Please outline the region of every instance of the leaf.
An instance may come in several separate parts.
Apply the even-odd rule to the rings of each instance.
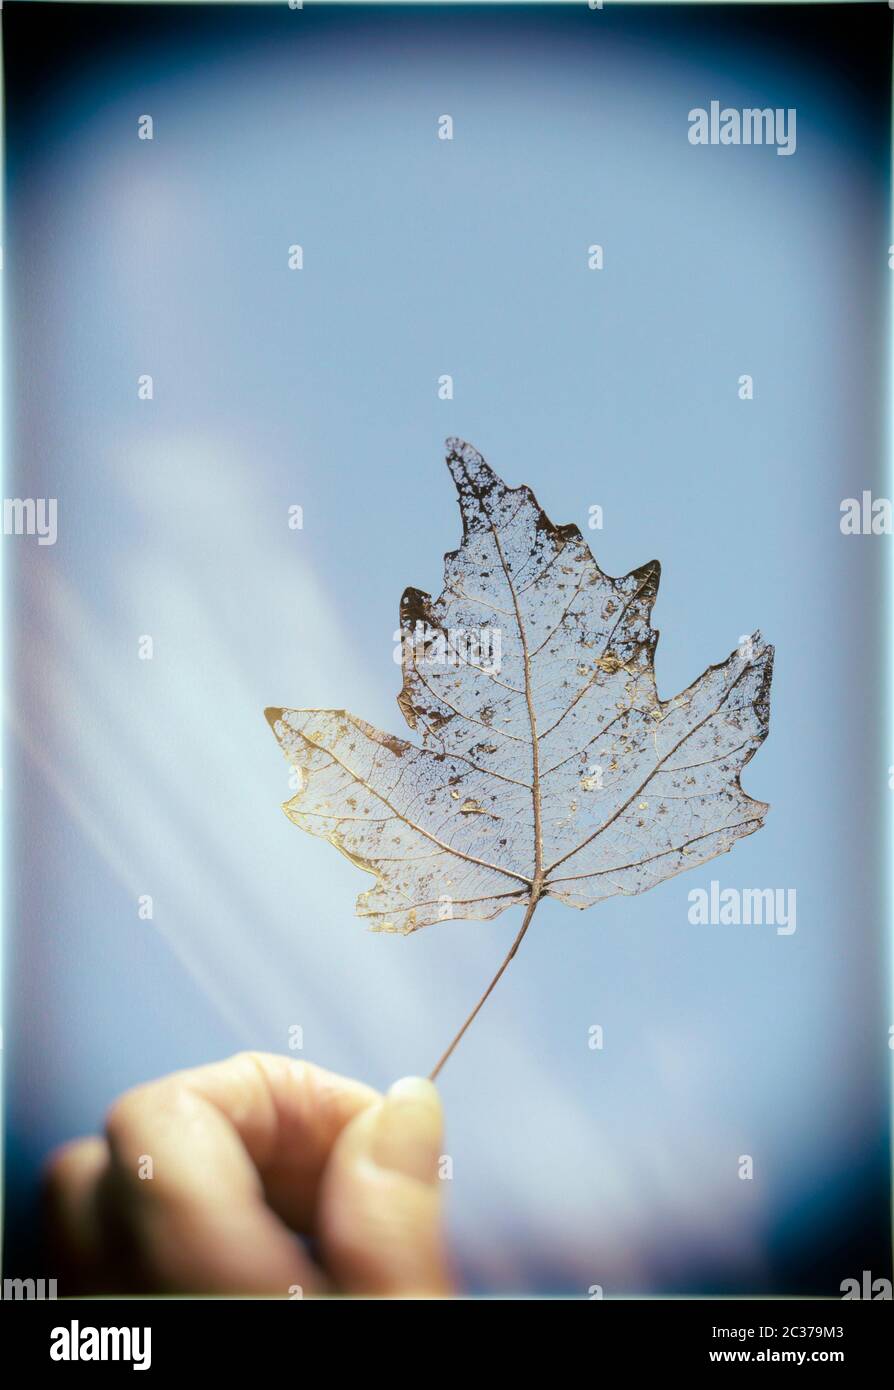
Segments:
[[[400,602],[404,681],[397,702],[418,743],[386,734],[344,710],[269,709],[265,712],[290,764],[301,771],[301,789],[283,808],[296,826],[328,840],[377,881],[356,903],[375,930],[409,932],[447,917],[491,919],[518,903],[528,908],[517,945],[541,896],[582,909],[614,894],[636,894],[685,869],[703,864],[761,826],[768,808],[742,791],[739,775],[767,734],[773,651],[756,635],[670,701],[659,699],[654,674],[655,631],[650,621],[661,569],[655,560],[617,580],[602,573],[576,525],[554,526],[527,487],[507,488],[472,446],[450,438],[446,460],[458,490],[463,522],[462,546],[445,557],[444,592],[437,598],[409,587]]]

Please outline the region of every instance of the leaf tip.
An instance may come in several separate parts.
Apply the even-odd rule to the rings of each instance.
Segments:
[[[641,592],[641,596],[654,601],[657,595],[661,577],[661,564],[659,560],[653,559],[632,571],[632,577],[639,587]]]

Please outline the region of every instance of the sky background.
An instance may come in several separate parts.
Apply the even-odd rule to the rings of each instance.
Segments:
[[[371,879],[283,816],[289,773],[262,714],[266,705],[342,707],[402,736],[393,636],[404,586],[440,593],[443,553],[459,544],[460,521],[442,444],[448,434],[470,440],[509,484],[529,483],[555,523],[577,522],[610,575],[660,558],[658,688],[669,699],[758,627],[777,649],[770,736],[742,777],[746,792],[772,804],[766,827],[708,866],[581,914],[545,901],[508,973],[444,1072],[451,1240],[468,1288],[476,1292],[836,1293],[843,1278],[888,1272],[888,796],[889,538],[841,536],[839,503],[867,488],[885,496],[890,12],[886,7],[436,7],[67,7],[14,3],[4,6],[8,159],[5,255],[8,496],[58,497],[58,544],[6,537],[6,1275],[31,1275],[35,1170],[51,1145],[98,1127],[109,1101],[132,1084],[247,1047],[283,1051],[299,1024],[306,1058],[381,1086],[430,1068],[498,966],[521,921],[517,909],[490,923],[445,922],[406,938],[368,934],[352,907]],[[689,145],[687,112],[710,103],[797,108],[797,152]],[[797,930],[690,925],[687,894],[715,878],[725,887],[797,889]],[[605,270],[587,269],[589,244],[605,246]],[[154,400],[136,398],[140,374],[153,374]],[[154,896],[154,920],[138,919],[138,895]],[[738,1155],[754,1156],[754,1180],[738,1179]],[[153,115],[154,140],[136,139],[141,114]],[[304,247],[304,270],[288,270],[290,244]],[[754,400],[738,399],[740,374],[754,376]],[[454,140],[436,138],[441,114],[453,116]],[[437,399],[442,373],[455,380],[454,400]],[[140,635],[153,635],[154,659],[138,660]],[[603,507],[603,530],[586,529],[592,505]],[[590,1025],[604,1028],[603,1050],[588,1047]]]

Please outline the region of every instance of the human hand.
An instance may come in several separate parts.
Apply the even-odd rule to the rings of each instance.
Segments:
[[[302,1296],[336,1294],[406,1297],[448,1297],[453,1291],[441,1230],[441,1191],[436,1169],[442,1141],[441,1107],[435,1087],[415,1077],[399,1082],[384,1096],[362,1084],[289,1057],[254,1052],[168,1076],[130,1091],[114,1102],[104,1136],[74,1141],[54,1154],[47,1173],[46,1210],[60,1263],[60,1292]],[[313,1256],[294,1233],[313,1238]]]

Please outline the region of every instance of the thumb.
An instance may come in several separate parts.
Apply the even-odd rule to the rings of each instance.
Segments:
[[[396,1297],[447,1297],[453,1293],[442,1234],[441,1185],[437,1171],[442,1139],[442,1113],[438,1093],[430,1081],[408,1077],[392,1086],[382,1101],[358,1113],[339,1134],[327,1163],[320,1190],[318,1235],[325,1264],[341,1292]]]

